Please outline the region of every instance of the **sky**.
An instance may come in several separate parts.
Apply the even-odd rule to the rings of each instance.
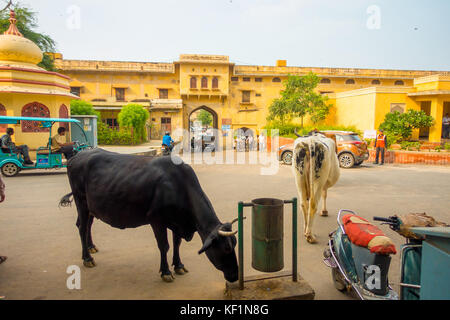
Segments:
[[[179,54],[209,54],[228,55],[231,61],[239,65],[275,65],[276,60],[288,60],[288,66],[319,67],[372,68],[450,71],[450,0],[193,0],[126,0],[20,0],[21,4],[26,5],[37,12],[39,31],[49,35],[57,42],[57,50],[67,59],[158,62],[171,62],[179,60]]]

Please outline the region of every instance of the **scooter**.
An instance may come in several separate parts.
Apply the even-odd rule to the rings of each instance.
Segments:
[[[337,218],[338,228],[330,234],[328,246],[324,251],[324,260],[325,265],[331,268],[332,278],[336,289],[342,292],[355,292],[359,299],[364,300],[399,300],[398,294],[393,290],[389,284],[388,275],[391,259],[390,254],[379,254],[373,253],[367,248],[356,245],[352,242],[347,234],[341,221],[341,214],[347,213],[359,218],[353,211],[347,210],[340,210]]]
[[[165,145],[162,145],[162,147],[161,152],[163,156],[170,156],[172,152],[172,148]]]

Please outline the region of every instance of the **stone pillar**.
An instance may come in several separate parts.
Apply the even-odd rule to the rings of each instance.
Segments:
[[[442,131],[443,111],[443,99],[438,97],[434,97],[436,98],[431,99],[431,108],[430,115],[435,119],[435,123],[433,127],[430,128],[429,141],[432,142],[441,142]]]

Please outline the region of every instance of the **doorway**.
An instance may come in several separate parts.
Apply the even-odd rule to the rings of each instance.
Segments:
[[[189,118],[189,132],[190,136],[189,140],[191,149],[195,151],[200,151],[202,152],[207,150],[212,151],[216,150],[218,146],[219,141],[218,132],[218,118],[217,113],[213,110],[205,106],[200,107],[195,109],[190,113]]]

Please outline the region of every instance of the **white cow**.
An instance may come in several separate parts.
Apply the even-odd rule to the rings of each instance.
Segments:
[[[327,190],[336,184],[340,176],[340,171],[339,164],[336,152],[336,143],[332,139],[328,138],[321,134],[315,134],[308,137],[301,137],[296,140],[294,146],[292,166],[301,203],[304,219],[304,234],[308,243],[315,243],[317,242],[312,232],[313,221],[321,198],[323,198],[323,205],[322,216],[327,216],[328,212],[326,206]]]

